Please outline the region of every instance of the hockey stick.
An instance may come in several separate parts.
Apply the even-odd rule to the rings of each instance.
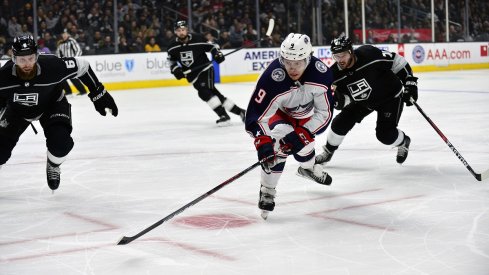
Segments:
[[[489,169],[482,173],[483,174],[476,173],[468,163],[453,145],[441,131],[435,124],[426,114],[421,108],[414,100],[413,98],[410,98],[411,103],[415,105],[418,110],[429,123],[435,130],[453,152],[464,165],[477,180],[480,181],[487,179],[489,176]]]
[[[272,31],[273,33],[274,24],[274,20],[273,18],[269,20],[269,22],[268,29],[267,29],[265,38],[262,38],[259,39],[252,42],[251,45],[255,45],[260,42],[265,40],[267,38],[271,37]],[[183,72],[186,75],[192,72],[199,71],[205,69],[211,65],[213,61],[209,62],[201,65],[191,69],[189,69]],[[225,57],[245,48],[249,47],[249,45],[245,46],[243,46],[236,49],[228,53],[224,54]]]
[[[160,225],[176,216],[188,208],[208,197],[228,184],[234,181],[260,165],[260,160],[249,167],[227,180],[197,198],[175,211],[169,215],[150,226],[133,236],[128,237],[124,235],[116,245],[124,245],[129,243],[133,241],[159,226]]]

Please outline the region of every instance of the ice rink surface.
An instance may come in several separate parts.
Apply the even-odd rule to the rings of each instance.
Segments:
[[[237,116],[232,116],[232,127],[220,128],[215,126],[216,115],[198,98],[195,89],[188,87],[119,91],[112,92],[120,111],[118,118],[99,116],[87,96],[72,98],[75,147],[62,167],[62,183],[53,195],[45,182],[46,149],[41,127],[35,123],[40,132],[36,137],[30,128],[24,133],[10,160],[0,171],[0,275],[36,274],[298,274],[406,274],[460,274],[489,275],[489,181],[478,182],[414,107],[406,107],[399,126],[412,138],[410,156],[402,166],[395,162],[396,149],[380,144],[375,137],[375,115],[371,115],[351,131],[327,167],[333,179],[332,186],[323,186],[294,175],[299,163],[290,157],[277,189],[276,207],[265,222],[261,219],[257,206],[260,168],[255,169],[137,240],[125,246],[114,245],[121,237],[135,234],[203,194],[256,162],[256,155],[252,140]],[[419,104],[477,173],[489,169],[489,70],[419,73]],[[241,106],[246,107],[254,83],[217,85],[221,92]],[[316,149],[320,152],[325,140],[324,134],[317,137]]]

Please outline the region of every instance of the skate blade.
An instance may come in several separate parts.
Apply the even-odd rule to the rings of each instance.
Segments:
[[[297,172],[296,171],[296,175],[311,181],[316,183],[319,184],[328,186],[331,185],[332,181],[331,179],[329,182],[325,183],[318,182],[312,178],[309,177],[301,174]]]
[[[226,122],[217,123],[217,127],[226,127],[231,126],[231,122],[230,121],[226,121]]]
[[[269,212],[270,211],[264,210],[262,210],[261,215],[261,217],[265,220],[267,220]]]

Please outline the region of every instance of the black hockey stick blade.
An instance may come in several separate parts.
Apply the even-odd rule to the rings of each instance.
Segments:
[[[453,145],[443,133],[421,108],[417,102],[415,102],[413,98],[410,98],[411,103],[413,103],[413,104],[421,114],[428,122],[452,151],[457,157],[477,180],[480,181],[487,179],[489,176],[489,169],[482,173],[483,174],[477,173],[476,173],[455,147]]]
[[[230,178],[197,198],[175,211],[169,215],[150,226],[133,236],[123,236],[116,245],[123,245],[128,244],[142,236],[167,221],[171,219],[193,205],[199,202],[208,197],[228,184],[234,181],[260,165],[260,160],[249,167]]]
[[[486,180],[489,176],[489,169],[484,172],[480,174],[476,174],[476,178],[480,181]]]

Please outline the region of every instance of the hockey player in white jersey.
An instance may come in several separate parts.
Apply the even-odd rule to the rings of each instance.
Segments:
[[[261,183],[258,207],[263,210],[262,216],[265,220],[269,212],[274,210],[275,202],[276,187],[285,166],[286,158],[291,154],[300,164],[297,174],[324,185],[330,185],[333,179],[323,169],[321,165],[315,164],[315,135],[322,133],[330,123],[333,113],[334,100],[331,89],[332,73],[324,63],[312,55],[312,46],[308,35],[291,33],[286,38],[281,45],[280,52],[280,57],[271,62],[259,79],[249,103],[246,114],[246,131],[253,137],[259,160],[262,162]]]

